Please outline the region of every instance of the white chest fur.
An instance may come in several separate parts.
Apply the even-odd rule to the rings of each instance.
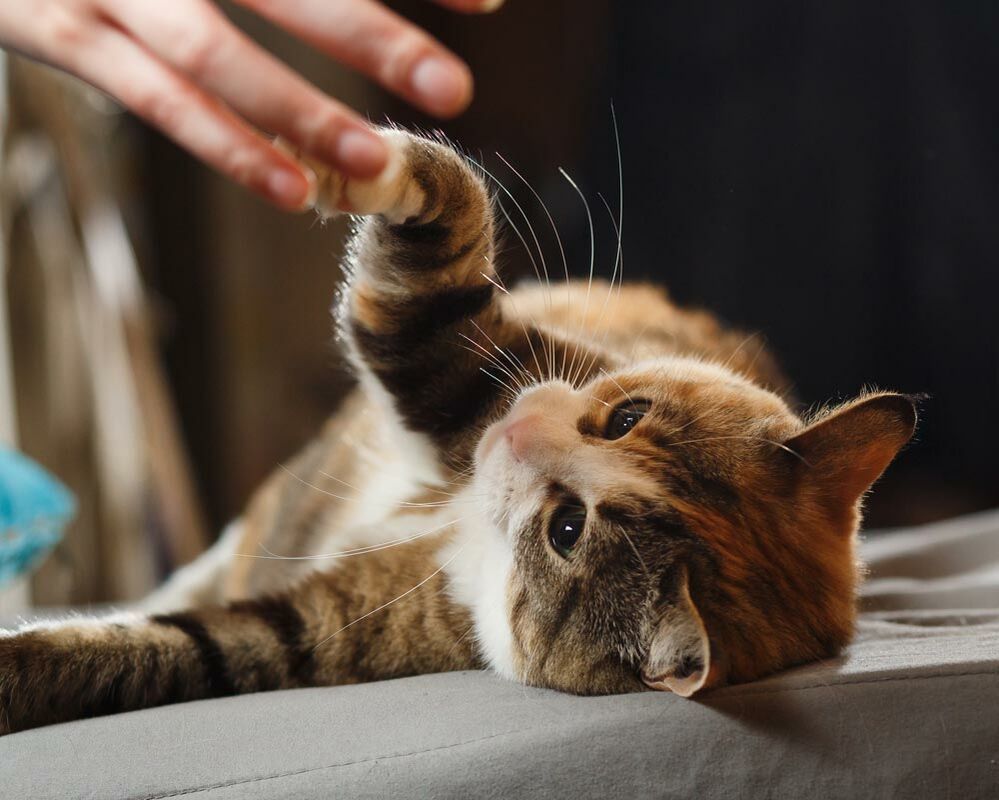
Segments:
[[[441,555],[442,563],[447,563],[447,571],[453,600],[468,608],[472,616],[479,647],[488,665],[498,673],[508,678],[516,678],[513,654],[513,642],[509,618],[508,582],[513,565],[513,556],[508,544],[500,532],[495,530],[488,521],[473,510],[459,524],[459,534]]]

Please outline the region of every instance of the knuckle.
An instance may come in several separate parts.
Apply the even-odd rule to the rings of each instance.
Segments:
[[[170,51],[177,66],[197,81],[209,77],[223,50],[224,38],[221,26],[209,19],[191,27],[185,26],[174,32],[170,38]]]
[[[89,38],[89,28],[85,16],[78,10],[61,3],[44,3],[38,10],[39,15],[36,21],[40,35],[41,45],[44,51],[54,57],[64,57],[77,51]]]
[[[343,128],[343,114],[325,104],[316,110],[304,112],[300,115],[296,127],[300,140],[298,144],[306,151],[315,152],[330,144],[338,138]]]
[[[140,88],[135,88],[131,92],[125,91],[122,100],[141,116],[157,127],[165,131],[174,132],[181,128],[185,117],[187,104],[181,94]]]
[[[396,36],[393,40],[386,43],[382,49],[383,55],[378,73],[381,81],[387,85],[394,87],[401,87],[408,86],[411,73],[417,62],[432,50],[432,45],[420,35],[409,33],[405,33]]]
[[[245,145],[229,148],[225,154],[220,165],[220,169],[238,183],[249,186],[260,184],[264,179],[266,171],[266,165],[257,148]]]

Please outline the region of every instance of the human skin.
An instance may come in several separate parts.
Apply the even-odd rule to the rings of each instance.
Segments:
[[[236,28],[211,0],[22,0],[0,3],[0,44],[77,76],[104,91],[207,164],[284,209],[308,207],[314,190],[314,175],[279,149],[261,131],[277,134],[315,158],[351,177],[373,178],[385,167],[388,155],[382,142],[355,112],[315,87]],[[472,76],[465,63],[424,31],[374,0],[235,0],[237,2],[431,114],[446,118],[462,112],[472,98]],[[480,13],[496,10],[504,0],[432,0],[459,12]]]

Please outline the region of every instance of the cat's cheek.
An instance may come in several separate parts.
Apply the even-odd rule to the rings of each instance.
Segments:
[[[476,464],[483,465],[495,451],[496,446],[502,438],[502,433],[504,422],[505,421],[501,420],[490,425],[481,437],[476,449],[475,458]]]

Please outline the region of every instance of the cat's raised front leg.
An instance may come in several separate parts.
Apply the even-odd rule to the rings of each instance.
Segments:
[[[321,207],[363,214],[349,249],[347,284],[336,315],[349,355],[371,394],[384,396],[407,430],[426,441],[449,467],[465,466],[481,429],[496,413],[503,398],[549,374],[560,344],[527,322],[504,312],[494,261],[493,213],[489,195],[480,175],[451,147],[395,130],[383,131],[393,154],[393,164],[377,182],[354,182],[327,173],[321,177],[318,198]]]

